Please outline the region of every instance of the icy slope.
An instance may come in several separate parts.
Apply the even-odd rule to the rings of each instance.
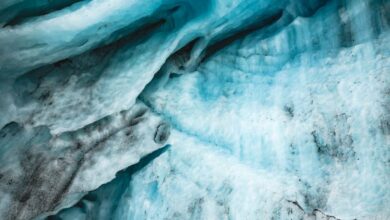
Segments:
[[[11,219],[54,219],[308,219],[389,219],[390,193],[390,3],[385,0],[339,1],[335,0],[236,0],[188,1],[91,0],[79,1],[70,0],[42,1],[6,0],[0,4],[0,93],[0,128],[0,219]]]

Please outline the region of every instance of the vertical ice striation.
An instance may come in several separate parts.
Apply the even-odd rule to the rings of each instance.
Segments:
[[[390,219],[390,125],[390,2],[385,0],[202,0],[198,1],[184,0],[52,0],[4,0],[0,7],[0,119],[0,219],[83,219],[88,220],[197,219],[378,219]]]

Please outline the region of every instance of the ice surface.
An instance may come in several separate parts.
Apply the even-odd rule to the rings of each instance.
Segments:
[[[43,1],[8,0],[0,2],[0,113],[0,128],[0,219],[30,219],[34,217],[52,219],[249,219],[390,219],[390,213],[390,43],[390,3],[385,0],[342,1],[334,0],[212,0],[208,1],[160,0],[141,1],[137,0],[69,0]]]
[[[1,155],[0,211],[2,219],[30,219],[46,212],[53,212],[76,203],[86,193],[97,188],[104,183],[111,181],[115,176],[116,172],[136,163],[143,157],[162,147],[169,136],[169,128],[167,124],[141,104],[137,104],[129,110],[109,116],[76,131],[66,132],[56,136],[52,136],[49,129],[44,126],[29,128],[13,122],[7,125],[0,131]]]
[[[12,28],[6,27],[0,30],[0,42],[4,45],[0,50],[0,74],[7,79],[12,78],[31,70],[16,79],[16,88],[8,81],[4,83],[4,93],[11,95],[16,94],[16,98],[6,96],[0,102],[6,117],[0,121],[0,125],[5,125],[8,121],[13,120],[24,123],[28,120],[35,125],[47,125],[56,133],[78,129],[103,117],[131,107],[139,94],[174,51],[200,36],[204,36],[198,46],[200,51],[210,42],[227,32],[235,32],[243,22],[247,22],[243,27],[250,25],[249,19],[254,17],[258,20],[272,16],[280,5],[274,6],[268,1],[221,2],[211,10],[199,3],[201,7],[194,11],[195,3],[184,4],[164,2],[162,7],[158,1],[117,1],[95,1],[74,10],[60,11]],[[94,47],[98,43],[104,44],[120,37],[120,40],[91,51],[83,52]],[[30,70],[46,63],[53,63],[37,69]],[[57,62],[57,61],[80,53],[83,54]],[[248,7],[256,8],[260,11],[249,10]],[[231,19],[237,16],[239,20]],[[87,17],[85,13],[92,14]],[[210,8],[214,2],[210,2]]]

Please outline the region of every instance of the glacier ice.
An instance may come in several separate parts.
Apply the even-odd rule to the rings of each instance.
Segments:
[[[347,219],[390,219],[390,139],[390,2],[386,0],[198,0],[52,0],[5,0],[0,3],[0,207],[0,219],[121,219]]]
[[[92,124],[78,130],[66,132],[56,136],[51,136],[48,126],[25,127],[15,122],[8,124],[2,129],[0,142],[2,146],[1,155],[2,166],[0,169],[2,181],[0,187],[2,194],[1,200],[2,219],[29,219],[46,212],[52,212],[75,203],[86,193],[113,179],[117,171],[137,163],[143,157],[159,149],[169,136],[169,125],[150,111],[147,107],[140,103],[134,106],[129,110],[103,118]]]

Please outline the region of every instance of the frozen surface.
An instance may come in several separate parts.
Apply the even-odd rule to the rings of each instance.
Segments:
[[[338,1],[334,0],[214,0],[210,1],[70,0],[44,1],[7,0],[0,3],[0,111],[0,219],[30,219],[34,217],[52,219],[119,219],[158,219],[282,219],[390,219],[390,4],[387,0]]]
[[[55,212],[63,208],[74,204],[86,193],[97,188],[102,184],[111,181],[115,176],[116,172],[136,163],[143,157],[162,147],[169,135],[169,125],[152,113],[143,104],[137,104],[129,110],[109,116],[76,131],[66,132],[56,136],[52,136],[48,127],[44,126],[26,128],[14,122],[6,125],[0,132],[1,156],[0,209],[1,219],[30,219],[44,213]]]

